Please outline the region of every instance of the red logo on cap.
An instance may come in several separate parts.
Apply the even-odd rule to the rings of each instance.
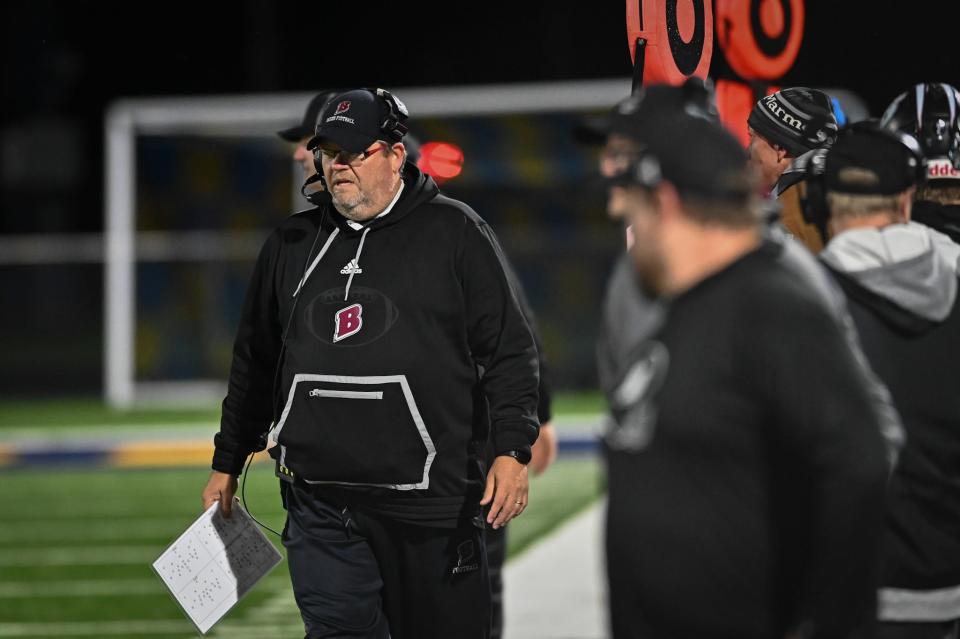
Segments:
[[[338,105],[334,115],[340,114],[345,112],[349,110],[351,103],[350,101],[341,101]]]

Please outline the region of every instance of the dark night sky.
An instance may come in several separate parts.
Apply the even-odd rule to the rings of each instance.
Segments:
[[[631,69],[626,44],[623,1],[473,3],[449,2],[444,4],[336,2],[293,3],[244,0],[233,3],[58,3],[41,1],[5,3],[2,9],[3,37],[4,135],[36,118],[59,119],[78,126],[83,141],[84,185],[70,195],[88,202],[101,199],[102,119],[105,106],[116,97],[179,94],[232,94],[280,91],[307,91],[330,86],[359,85],[401,86],[550,80],[628,76]],[[950,16],[941,14],[949,3],[920,0],[908,4],[893,0],[867,2],[808,0],[805,39],[798,60],[781,84],[844,86],[859,92],[876,113],[897,93],[918,80],[937,79],[959,84]],[[0,231],[95,230],[100,223],[99,203],[65,228],[49,229],[7,219],[0,224]],[[5,207],[17,199],[4,182]]]
[[[13,0],[0,6],[2,68],[0,234],[97,232],[103,227],[103,129],[105,108],[118,97],[306,92],[340,85],[398,87],[628,77],[631,71],[625,32],[625,4],[621,0],[454,2],[434,5],[326,0],[304,3],[239,0],[229,4],[208,2],[53,2],[49,0]],[[943,8],[956,0],[807,0],[805,38],[794,68],[776,84],[845,87],[862,95],[876,115],[898,93],[919,80],[943,80],[960,85],[952,18]],[[0,270],[0,306],[18,311],[0,316],[0,349],[19,371],[0,390],[28,394],[98,391],[102,372],[103,280],[99,263],[5,267]],[[553,326],[554,344],[586,344],[584,349],[555,350],[559,383],[573,388],[590,382],[591,340],[583,340],[577,313],[542,296],[536,307],[557,322]],[[724,74],[725,63],[715,54],[711,75]],[[535,282],[547,282],[537,267],[527,274]],[[546,284],[532,287],[545,295],[557,287]],[[189,339],[208,334],[198,327]]]

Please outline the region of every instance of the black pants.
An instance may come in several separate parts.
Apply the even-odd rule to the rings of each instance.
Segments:
[[[358,639],[488,639],[490,630],[490,591],[483,531],[468,522],[456,529],[430,528],[387,520],[361,510],[337,506],[316,497],[309,489],[286,485],[285,497],[288,513],[284,536],[294,594],[305,624],[307,639],[353,638]]]
[[[486,545],[488,561],[491,593],[491,602],[492,622],[491,639],[501,639],[503,631],[503,588],[502,569],[505,562],[506,552],[506,536],[507,527],[502,527],[495,529],[488,527],[486,531]]]
[[[897,622],[880,622],[878,626],[877,639],[960,639],[960,620],[944,622],[923,622],[919,623]]]

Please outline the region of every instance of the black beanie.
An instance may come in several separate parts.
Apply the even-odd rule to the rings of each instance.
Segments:
[[[757,101],[748,118],[748,125],[771,143],[786,148],[793,158],[814,149],[831,145],[836,138],[838,127],[833,111],[831,98],[825,93],[819,90],[802,87],[791,87],[764,97]]]

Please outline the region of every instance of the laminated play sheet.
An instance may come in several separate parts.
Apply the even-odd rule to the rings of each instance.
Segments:
[[[223,518],[219,509],[219,503],[215,503],[185,530],[152,565],[173,596],[200,632],[205,634],[264,576],[282,560],[281,555],[239,503],[234,503],[230,520]]]

